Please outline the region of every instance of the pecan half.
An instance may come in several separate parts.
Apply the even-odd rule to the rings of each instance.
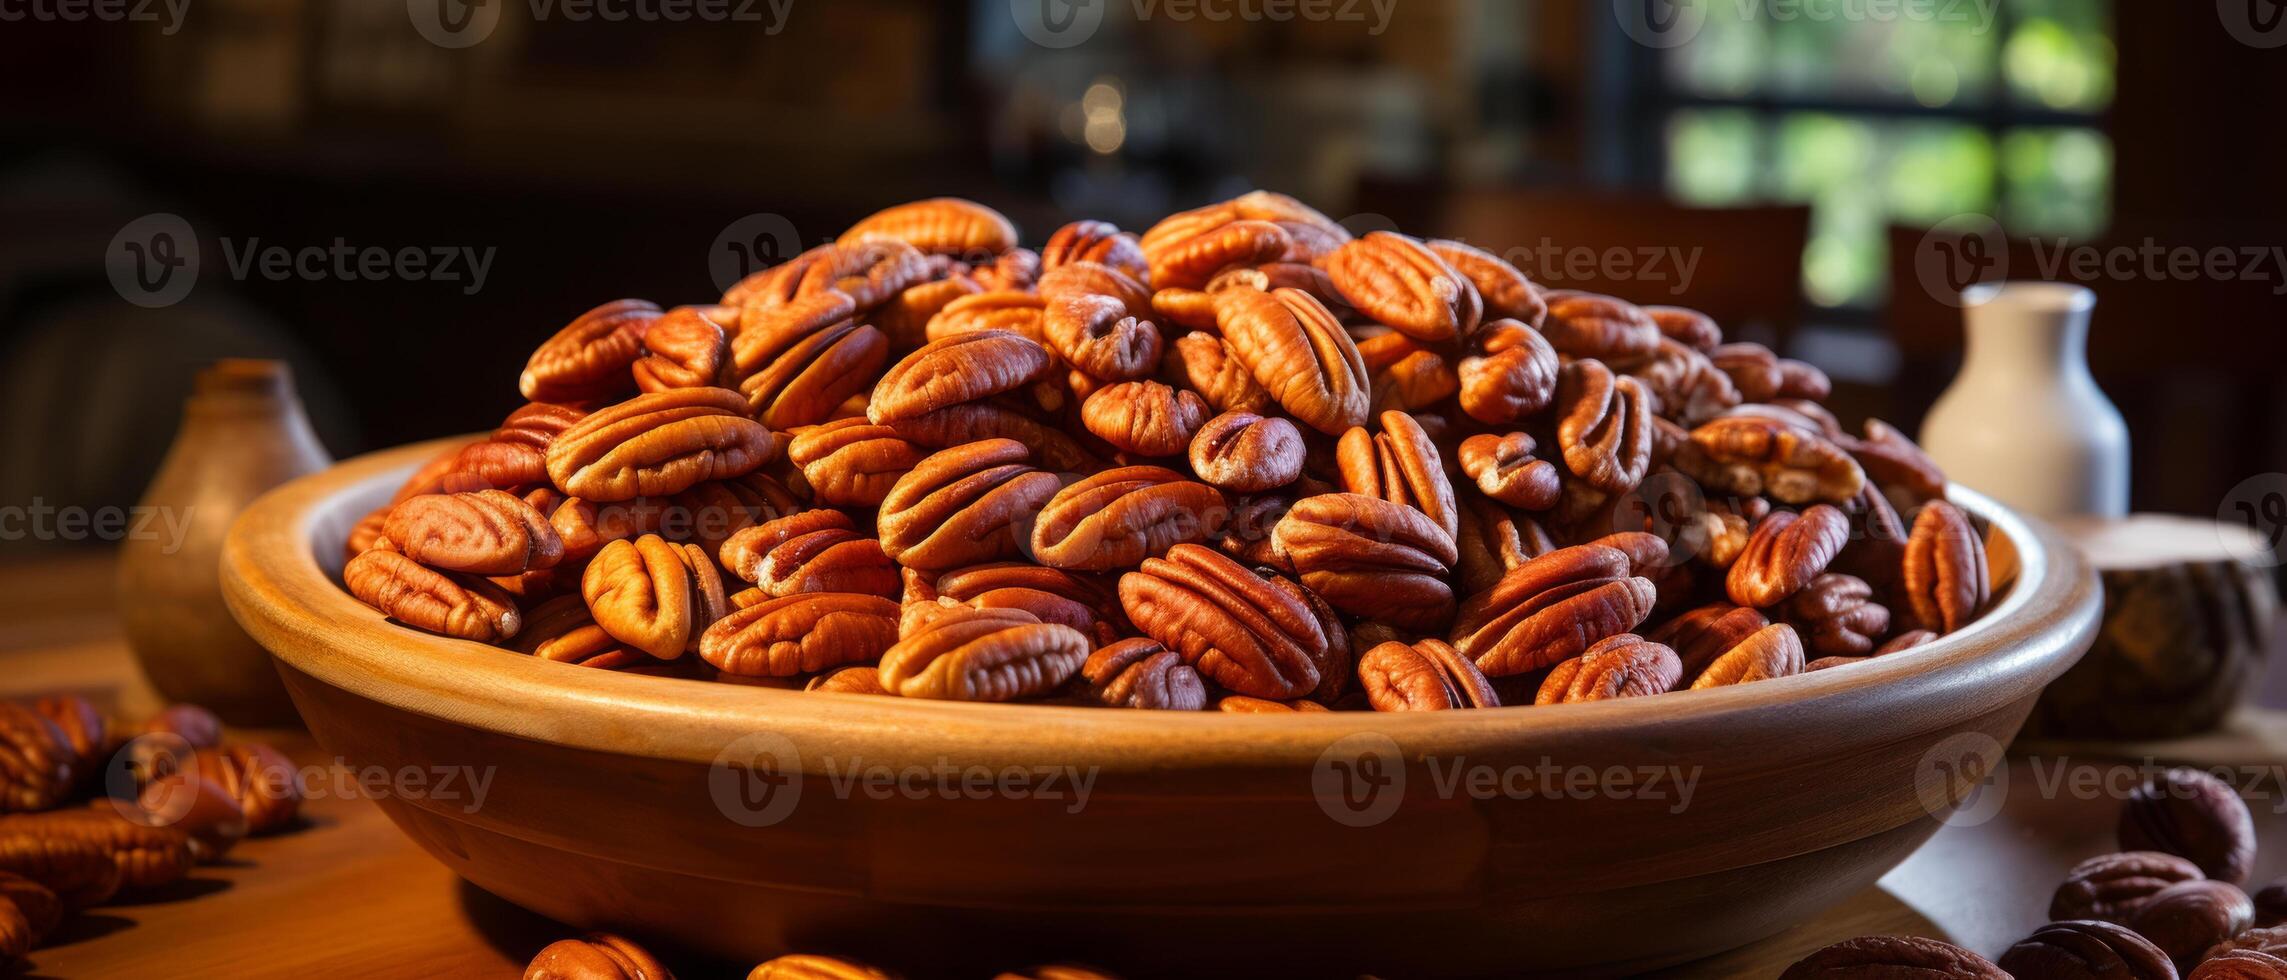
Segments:
[[[2144,902],[2163,889],[2182,882],[2202,879],[2206,876],[2190,860],[2171,854],[2152,851],[2127,851],[2088,858],[2073,867],[2055,892],[2048,910],[2051,920],[2100,920],[2124,924]]]
[[[1641,482],[1650,467],[1651,414],[1643,388],[1634,378],[1614,375],[1601,361],[1579,359],[1563,367],[1555,399],[1560,413],[1557,432],[1560,449],[1568,470],[1591,488],[1603,494],[1623,494]]]
[[[1962,510],[1943,500],[1934,500],[1924,505],[1914,520],[1907,544],[1900,585],[1917,626],[1942,633],[1951,633],[1970,622],[1990,598],[1990,582],[1985,544]]]
[[[1104,296],[1119,302],[1126,315],[1141,319],[1153,317],[1152,291],[1129,273],[1091,261],[1076,261],[1052,268],[1043,274],[1037,291],[1049,307],[1069,298],[1086,295]]]
[[[1199,392],[1217,411],[1262,414],[1278,405],[1220,337],[1206,333],[1192,333],[1181,337],[1168,346],[1162,362],[1162,377],[1173,384]]]
[[[770,598],[734,611],[710,625],[700,638],[698,655],[709,664],[726,673],[752,677],[789,677],[877,659],[897,640],[898,604],[878,595],[812,592]]]
[[[112,804],[0,817],[0,842],[10,842],[24,834],[37,835],[52,843],[73,842],[91,845],[112,864],[117,875],[109,880],[121,891],[143,891],[178,882],[189,870],[198,852],[189,833],[177,826],[157,826],[140,814],[132,820]],[[1,859],[0,868],[47,884],[70,907],[79,907],[70,890]],[[107,883],[95,872],[84,883],[92,891]],[[178,810],[170,812],[187,823],[198,818],[187,812]]]
[[[1458,558],[1451,535],[1415,508],[1373,497],[1350,493],[1313,495],[1296,503],[1279,522],[1273,532],[1274,546],[1289,559],[1304,585],[1341,611],[1418,631],[1441,629],[1454,615],[1454,598],[1447,577]]]
[[[592,932],[581,938],[560,940],[543,948],[528,965],[524,980],[671,980],[673,974],[644,948],[615,934]]]
[[[644,496],[675,494],[703,481],[727,479],[747,474],[774,458],[782,446],[776,434],[746,416],[747,401],[735,392],[713,388],[694,388],[642,394],[590,414],[560,434],[547,450],[548,474],[562,492],[594,501],[622,501]]]
[[[1181,288],[1164,288],[1153,291],[1150,308],[1157,322],[1195,330],[1212,332],[1217,329],[1214,305],[1214,294],[1201,289]]]
[[[883,209],[853,224],[837,241],[843,243],[890,239],[904,242],[924,252],[976,259],[992,257],[1016,247],[1017,233],[1013,224],[996,210],[973,201],[952,197],[941,197],[910,202]]]
[[[822,955],[795,954],[777,957],[761,964],[748,974],[746,980],[897,980],[893,975],[858,962]]]
[[[14,906],[13,911],[20,914],[28,934],[20,944],[13,937],[7,940],[7,953],[11,961],[20,959],[34,946],[45,940],[63,920],[66,911],[60,898],[45,886],[29,878],[9,872],[0,872],[0,905]],[[7,931],[16,931],[11,923]]]
[[[1258,575],[1221,554],[1197,545],[1183,544],[1171,548],[1166,559],[1147,559],[1138,570],[1122,575],[1117,589],[1127,617],[1145,634],[1179,651],[1203,676],[1226,689],[1251,696],[1279,700],[1308,696],[1321,685],[1320,663],[1327,661],[1332,640],[1299,586],[1273,575]]]
[[[586,312],[534,350],[519,380],[519,391],[532,402],[577,403],[617,397],[635,386],[631,368],[642,355],[642,338],[646,329],[662,314],[658,305],[633,299],[610,302]]]
[[[1149,278],[1148,263],[1136,235],[1121,230],[1111,223],[1097,220],[1081,220],[1066,224],[1051,235],[1040,254],[1044,274],[1042,291],[1046,292],[1046,276],[1063,267],[1077,263],[1095,263],[1140,281]]]
[[[545,515],[523,499],[495,489],[468,493],[420,495],[393,507],[382,531],[404,555],[432,568],[487,576],[506,576],[554,566],[563,558],[564,543]]]
[[[105,755],[110,749],[110,726],[104,714],[86,698],[75,694],[42,696],[32,703],[32,709],[55,725],[72,768],[74,780],[83,781],[101,770]]]
[[[975,266],[970,274],[989,291],[1030,291],[1035,290],[1041,269],[1040,260],[1037,252],[1019,247],[1002,253],[990,263]]]
[[[885,555],[878,540],[861,534],[850,517],[838,511],[821,509],[790,515],[739,531],[722,544],[720,555],[723,566],[741,579],[758,585],[766,595],[781,596],[805,592],[838,592],[896,596],[900,589],[896,566]]]
[[[0,743],[6,750],[0,757],[0,811],[40,810],[55,806],[67,796],[74,786],[74,749],[65,733],[51,720],[35,710],[10,702],[0,702]]]
[[[1720,657],[1771,624],[1758,610],[1725,602],[1718,602],[1695,608],[1679,615],[1645,634],[1647,638],[1668,646],[1677,652],[1685,680],[1695,679]]]
[[[1577,703],[1661,694],[1673,689],[1681,677],[1679,660],[1671,649],[1634,634],[1624,633],[1601,639],[1575,657],[1559,662],[1543,681],[1535,698],[1535,705]]]
[[[889,356],[889,338],[874,327],[845,321],[828,325],[791,343],[738,385],[754,417],[769,428],[781,430],[819,423],[831,418],[845,401],[866,389]]]
[[[988,330],[934,340],[895,364],[879,379],[868,406],[868,419],[877,424],[914,419],[937,410],[1007,392],[1048,377],[1055,363],[1053,355],[1044,346],[1019,334],[998,330]]]
[[[1652,355],[1630,369],[1628,373],[1644,386],[1657,414],[1685,425],[1696,425],[1719,415],[1740,403],[1740,396],[1727,375],[1717,369],[1704,354],[1675,340],[1663,338]]]
[[[645,329],[642,341],[644,355],[631,366],[638,390],[655,391],[675,388],[728,386],[733,373],[726,328],[706,314],[722,307],[679,306],[666,312]]]
[[[925,340],[934,341],[986,331],[1004,331],[1017,334],[1037,343],[1045,343],[1044,322],[1045,300],[1035,293],[1009,290],[988,290],[956,299],[945,305],[924,327]]]
[[[932,454],[895,482],[880,506],[877,522],[885,553],[907,568],[946,569],[1017,555],[1022,530],[1058,490],[1058,479],[1025,463],[1031,454],[1024,444],[1005,439],[985,439]]]
[[[1476,666],[1443,641],[1430,638],[1409,646],[1401,642],[1384,642],[1363,653],[1356,668],[1369,705],[1376,711],[1419,711],[1498,707],[1501,703],[1491,684]]]
[[[2190,859],[2210,878],[2235,884],[2247,881],[2258,850],[2250,811],[2233,785],[2205,771],[2181,766],[2167,770],[2139,784],[2122,806],[2116,833],[2123,848],[2169,852]]]
[[[1715,657],[1690,685],[1693,690],[1754,682],[1803,672],[1805,664],[1803,643],[1795,630],[1786,623],[1770,624],[1753,633]]]
[[[1489,425],[1511,425],[1537,414],[1551,403],[1557,391],[1560,368],[1558,353],[1538,331],[1517,320],[1498,320],[1484,326],[1472,343],[1472,353],[1463,357],[1458,366],[1460,405],[1470,417]]]
[[[955,274],[910,286],[873,311],[870,317],[872,325],[883,332],[897,352],[906,352],[917,348],[928,342],[927,326],[940,312],[959,299],[984,292],[985,287],[966,274]]]
[[[860,694],[885,696],[891,693],[880,684],[878,667],[868,665],[850,665],[828,670],[813,677],[805,685],[803,690],[811,692]]]
[[[959,608],[930,620],[926,626],[904,637],[882,655],[878,677],[883,687],[898,696],[967,701],[1008,701],[1050,693],[1078,673],[1092,646],[1083,634],[1064,625],[1042,623],[1023,610]]]
[[[1877,640],[1889,631],[1892,618],[1889,609],[1872,601],[1872,589],[1865,581],[1842,573],[1826,573],[1815,577],[1778,610],[1780,617],[1797,628],[1813,651],[1828,656],[1861,656],[1873,653]]]
[[[1234,265],[1250,265],[1279,260],[1293,244],[1282,227],[1267,221],[1239,219],[1229,213],[1211,208],[1171,216],[1148,230],[1139,242],[1149,265],[1149,280],[1158,289],[1203,287],[1221,270]]]
[[[1583,545],[1553,551],[1529,560],[1504,575],[1494,586],[1462,602],[1450,636],[1457,650],[1474,661],[1490,677],[1504,677],[1542,669],[1574,657],[1596,641],[1632,630],[1651,613],[1657,593],[1649,579],[1631,576],[1631,557],[1616,549],[1599,545]]]
[[[1678,451],[1673,464],[1712,490],[1743,495],[1767,494],[1778,501],[1794,504],[1817,502],[1843,504],[1857,495],[1864,484],[1864,474],[1850,455],[1815,431],[1767,416],[1729,415],[1705,423],[1692,431],[1690,442]]]
[[[1181,653],[1149,638],[1131,638],[1101,647],[1089,656],[1081,669],[1089,699],[1106,706],[1169,710],[1203,710],[1207,704],[1205,684],[1196,670],[1185,662]]]
[[[1491,253],[1457,241],[1431,240],[1424,243],[1426,248],[1471,282],[1481,297],[1484,316],[1511,319],[1536,327],[1543,323],[1548,308],[1539,288],[1511,263]]]
[[[1305,452],[1302,436],[1292,423],[1281,417],[1267,417],[1244,411],[1228,411],[1209,420],[1199,428],[1189,447],[1188,458],[1194,472],[1206,483],[1235,493],[1255,493],[1290,484],[1301,475]]]
[[[1799,514],[1783,511],[1771,513],[1756,525],[1743,550],[1729,570],[1725,586],[1733,603],[1763,609],[1780,604],[1825,571],[1848,541],[1849,522],[1839,509],[1822,503]]]
[[[1456,540],[1460,591],[1462,595],[1473,595],[1490,588],[1508,571],[1557,547],[1547,533],[1537,522],[1495,501],[1480,496],[1464,495],[1460,507],[1459,533]]]
[[[1374,411],[1394,410],[1407,411],[1430,406],[1454,395],[1459,389],[1459,377],[1452,359],[1442,347],[1427,346],[1392,330],[1373,336],[1356,337],[1356,343],[1370,376],[1370,406]]]
[[[1219,492],[1207,485],[1186,479],[1175,471],[1155,466],[1133,466],[1107,470],[1087,477],[1060,490],[1041,510],[1030,536],[1031,555],[1042,564],[1058,568],[1093,571],[1133,567],[1179,543],[1207,540],[1221,533],[1228,511]]]
[[[1526,510],[1545,510],[1556,504],[1560,487],[1556,465],[1533,455],[1537,445],[1531,436],[1521,431],[1498,435],[1489,433],[1472,436],[1462,442],[1457,454],[1462,471],[1490,498]]]
[[[1343,434],[1337,446],[1337,463],[1344,488],[1351,493],[1376,498],[1417,510],[1452,538],[1458,531],[1458,517],[1454,494],[1441,457],[1426,431],[1409,413],[1388,410],[1379,416],[1382,432],[1370,434],[1363,428],[1354,428]]]
[[[796,431],[788,445],[788,459],[798,468],[819,503],[835,506],[870,508],[879,505],[897,479],[928,455],[927,450],[897,435],[891,428],[873,424],[862,417],[836,420]]]
[[[542,602],[526,613],[524,626],[517,635],[513,648],[545,660],[601,669],[623,669],[659,663],[648,654],[631,647],[612,636],[597,625],[583,598],[576,595],[564,595]]]
[[[993,401],[960,403],[910,419],[900,419],[887,424],[895,435],[918,445],[938,450],[957,448],[981,439],[1010,439],[1028,446],[1041,466],[1059,470],[1077,470],[1100,465],[1065,431],[1028,413]]]
[[[2121,926],[2101,921],[2064,921],[2044,925],[2006,951],[1996,962],[1999,968],[2017,978],[2065,976],[2155,978],[2176,976],[2176,971],[2166,955],[2141,936]]]
[[[1030,613],[1043,622],[1060,623],[1080,631],[1098,643],[1109,643],[1119,631],[1116,608],[1109,593],[1097,584],[1071,572],[1027,563],[1012,562],[977,565],[942,573],[924,589],[918,587],[919,573],[909,570],[905,602],[910,606],[917,601],[940,598],[980,608],[1015,608]]]
[[[1896,429],[1878,419],[1870,418],[1864,424],[1864,439],[1844,440],[1842,444],[1860,464],[1870,482],[1886,488],[1895,486],[1903,489],[1917,501],[1944,498],[1947,481],[1941,469],[1919,446]]]
[[[473,475],[489,488],[502,489],[547,484],[545,453],[556,437],[586,414],[571,406],[530,402],[511,413],[489,439],[462,447],[451,466],[454,476]],[[442,479],[435,484],[421,488],[421,492],[431,493],[445,490]],[[418,494],[406,493],[392,502],[400,502]]]
[[[1268,293],[1238,288],[1215,294],[1216,322],[1230,349],[1262,388],[1296,419],[1328,435],[1336,435],[1364,422],[1367,409],[1367,373],[1357,348],[1323,304],[1300,290],[1284,288]]]
[[[2232,883],[2210,880],[2197,880],[2172,885],[2155,894],[2140,905],[2127,924],[2175,962],[2180,970],[2188,973],[2208,949],[2247,930],[2253,923],[2253,905],[2249,897]]]
[[[922,253],[904,242],[884,238],[833,244],[816,251],[794,288],[794,300],[831,291],[849,295],[858,313],[871,311],[905,289],[928,280],[932,270]]]
[[[1041,327],[1050,346],[1077,370],[1102,380],[1121,380],[1145,377],[1158,367],[1163,344],[1158,329],[1149,320],[1139,320],[1119,298],[1091,292],[1058,297],[1044,308]]]
[[[614,541],[601,549],[582,574],[581,592],[599,627],[616,639],[660,659],[674,659],[697,646],[701,633],[728,611],[727,596],[713,558],[696,545],[675,545],[656,535],[644,535],[631,540]]]
[[[1473,332],[1482,317],[1482,302],[1473,283],[1424,245],[1394,232],[1376,231],[1340,245],[1322,260],[1322,266],[1344,300],[1367,316],[1410,337],[1430,343],[1444,343]]]
[[[1829,945],[1796,962],[1780,975],[1780,980],[1838,980],[1889,975],[1940,978],[1947,980],[2010,980],[2010,975],[1974,952],[1938,940],[1903,936],[1864,936]]]
[[[497,586],[476,577],[430,569],[397,551],[375,549],[359,554],[343,568],[343,582],[353,595],[396,620],[429,632],[495,644],[514,636],[522,622],[513,600]]]
[[[1217,712],[1233,714],[1278,714],[1323,712],[1331,710],[1327,706],[1307,699],[1273,700],[1240,695],[1230,695],[1217,699],[1213,707]]]
[[[781,355],[809,337],[853,321],[858,309],[847,295],[835,290],[807,296],[768,308],[750,308],[742,313],[742,328],[731,343],[733,376],[742,381],[769,368]]]
[[[1543,294],[1549,310],[1540,330],[1557,352],[1576,358],[1592,358],[1621,365],[1653,353],[1663,336],[1653,318],[1641,308],[1613,297],[1575,290],[1554,290]]]
[[[1082,423],[1089,432],[1122,451],[1146,458],[1182,455],[1211,412],[1206,402],[1193,391],[1171,387],[1156,381],[1125,381],[1096,390],[1081,406]]]
[[[1713,319],[1698,311],[1674,306],[1642,306],[1643,312],[1652,319],[1664,337],[1704,354],[1711,352],[1722,343],[1722,332]]]

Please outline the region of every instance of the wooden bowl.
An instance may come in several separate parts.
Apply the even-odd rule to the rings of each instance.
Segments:
[[[1420,975],[1640,969],[1696,958],[1765,937],[1863,889],[1917,848],[1983,777],[2043,689],[2087,647],[2101,606],[2095,576],[2051,531],[1957,487],[1955,499],[1991,523],[1994,574],[2011,580],[1992,610],[1970,628],[1908,653],[1804,676],[1630,701],[1437,713],[1248,716],[900,700],[627,675],[559,664],[392,625],[334,582],[348,529],[443,442],[371,454],[279,488],[249,509],[233,530],[222,561],[227,598],[244,627],[271,652],[311,732],[350,766],[422,775],[379,801],[403,831],[473,884],[575,927],[605,927],[745,963],[789,951],[846,952],[929,977],[1071,958],[1150,975],[1348,971]]]

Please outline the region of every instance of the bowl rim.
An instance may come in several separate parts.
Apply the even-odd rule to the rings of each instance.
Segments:
[[[1817,731],[1823,749],[1839,752],[1893,741],[2007,708],[2068,669],[2095,635],[2102,590],[2089,564],[2055,530],[1956,484],[1948,497],[2004,534],[2018,556],[2018,572],[2006,594],[1973,624],[1916,649],[1847,666],[1757,683],[1595,703],[1424,713],[1336,712],[1267,716],[931,701],[778,689],[601,671],[398,626],[347,593],[318,558],[321,547],[338,554],[339,533],[387,497],[413,468],[469,438],[463,435],[367,453],[274,489],[246,509],[227,534],[220,567],[226,601],[243,627],[285,667],[368,699],[478,729],[578,749],[708,764],[729,760],[745,736],[765,733],[796,745],[893,765],[1063,765],[1079,759],[1113,770],[1311,765],[1338,740],[1364,732],[1387,737],[1413,757],[1510,754],[1521,748],[1608,757],[1617,745],[1690,751],[1713,740],[1743,748],[1792,746]]]

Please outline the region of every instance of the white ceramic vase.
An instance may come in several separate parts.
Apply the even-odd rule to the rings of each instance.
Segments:
[[[2083,286],[2043,282],[2006,282],[1979,285],[1963,292],[1967,351],[1959,374],[1930,410],[1921,434],[1921,444],[1952,479],[1987,494],[2022,513],[2045,518],[2124,515],[2128,510],[2129,448],[2125,421],[2095,383],[2087,366],[2086,341],[2095,295]]]

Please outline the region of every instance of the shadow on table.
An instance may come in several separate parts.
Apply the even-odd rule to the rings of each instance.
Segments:
[[[555,941],[579,936],[584,931],[529,911],[463,880],[457,882],[457,895],[463,914],[487,944],[518,964],[527,963],[543,948]],[[641,935],[630,935],[655,953],[677,976],[743,976],[754,964],[733,964],[692,955],[665,946],[655,945]]]
[[[1651,974],[1663,980],[1751,976],[1776,964],[1791,964],[1830,944],[1868,933],[1905,934],[1955,941],[1943,929],[1883,888],[1868,888],[1810,921],[1741,948]]]

